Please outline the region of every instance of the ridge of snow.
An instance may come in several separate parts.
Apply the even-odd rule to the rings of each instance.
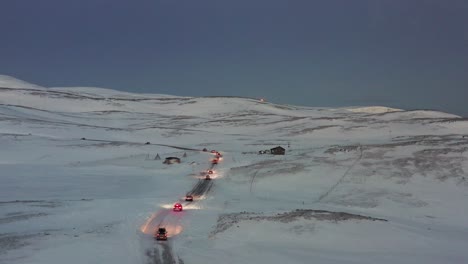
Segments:
[[[349,108],[345,109],[352,112],[361,113],[365,113],[378,114],[392,112],[396,112],[405,111],[401,109],[387,107],[381,106],[369,106],[367,107],[363,107]]]
[[[5,75],[0,75],[0,87],[3,88],[19,88],[38,89],[43,89],[45,88],[38,85],[32,84],[22,80],[16,78],[11,76]]]
[[[187,98],[187,97],[171,95],[163,94],[135,93],[123,91],[116,90],[108,88],[94,87],[50,87],[49,89],[53,91],[68,92],[83,94],[92,96],[103,97],[135,97],[139,98],[143,97],[160,98]]]
[[[181,114],[189,110],[195,113],[205,113],[217,109],[222,112],[245,111],[258,111],[272,114],[285,115],[300,116],[307,112],[308,115],[321,109],[330,111],[331,114],[336,111],[341,112],[346,112],[374,114],[388,114],[388,118],[412,119],[413,118],[460,118],[460,116],[433,110],[406,110],[382,106],[375,106],[334,108],[299,106],[266,102],[258,102],[253,98],[225,96],[203,96],[199,97],[179,96],[163,94],[137,93],[116,90],[107,88],[93,87],[53,87],[47,88],[32,84],[7,75],[0,75],[0,86],[5,88],[32,89],[55,92],[64,92],[83,96],[94,97],[102,99],[110,98],[135,100],[136,99],[180,99],[189,100],[192,105],[203,104],[203,107],[193,107],[177,105],[173,106],[175,111]],[[0,100],[7,102],[14,98],[15,104],[27,106],[44,106],[44,95],[38,96],[34,95],[30,96],[23,95],[19,100],[16,94],[3,94]],[[81,107],[82,103],[73,99],[65,98],[61,99],[50,97],[54,100],[60,100],[66,103],[59,107],[60,104],[46,109],[56,111],[78,111],[77,107]],[[103,103],[95,102],[88,106],[95,111],[100,111],[117,110],[119,107]],[[150,111],[154,111],[154,105],[149,104],[143,107],[142,112]],[[138,107],[125,105],[136,111]],[[123,107],[125,111],[130,109]]]

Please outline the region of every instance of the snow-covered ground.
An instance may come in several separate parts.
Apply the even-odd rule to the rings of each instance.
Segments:
[[[206,97],[202,98],[133,94],[97,88],[45,88],[0,75],[0,263],[225,263],[468,263],[468,174],[468,120],[454,115],[426,110],[408,111],[383,107],[317,108],[275,104],[247,98],[225,97]],[[194,188],[210,165],[213,154],[200,151],[204,147],[221,151],[225,156],[215,168],[211,187],[192,203],[182,201],[184,195]],[[152,234],[160,224],[168,226],[170,240],[155,243]],[[278,146],[286,148],[285,156],[259,155],[258,151]],[[158,153],[161,158],[176,156],[182,159],[182,164],[165,165],[155,158]],[[182,212],[171,212],[171,206],[180,200],[187,208]]]

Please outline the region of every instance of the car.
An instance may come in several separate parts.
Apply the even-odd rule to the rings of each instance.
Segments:
[[[214,173],[213,170],[208,170],[208,174],[213,174]]]
[[[185,201],[193,201],[193,196],[191,195],[187,195],[186,194]]]
[[[217,153],[217,151],[215,150],[211,150],[211,153]]]
[[[206,148],[202,148],[204,149],[201,151],[206,152],[208,151]]]
[[[157,241],[158,240],[167,240],[168,236],[167,238],[167,232],[166,228],[163,227],[159,227],[157,230],[155,236]]]
[[[213,159],[212,162],[212,164],[218,164],[218,160],[217,159]]]
[[[217,152],[216,151],[216,156],[219,157],[223,157],[221,153]]]
[[[182,211],[183,209],[182,204],[178,203],[175,203],[173,209],[173,211]]]
[[[209,174],[208,173],[205,177],[205,180],[211,180],[211,178]]]
[[[148,145],[152,144],[149,142],[144,143],[147,145]]]

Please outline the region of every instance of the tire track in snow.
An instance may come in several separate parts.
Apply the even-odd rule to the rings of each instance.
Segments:
[[[208,193],[211,189],[214,183],[213,184],[213,180],[210,180],[200,179],[197,183],[187,194],[188,195],[196,196],[200,197]],[[217,165],[212,163],[209,169],[212,170]]]
[[[256,175],[258,174],[259,170],[257,170],[252,177],[250,183],[250,188],[249,190],[251,194],[252,192],[252,191]]]
[[[178,258],[176,259],[174,254],[173,254],[171,246],[165,242],[155,242],[155,246],[153,248],[146,251],[146,254],[148,258],[148,264],[173,264],[184,263]]]
[[[354,167],[362,158],[363,154],[362,147],[359,143],[359,152],[360,150],[359,156],[348,168],[340,179],[328,190],[318,198],[315,202],[316,203],[320,202],[325,198],[332,192],[342,183],[345,178]]]
[[[176,254],[174,253],[171,241],[156,241],[153,247],[145,252],[148,259],[148,264],[184,264],[183,260]],[[182,216],[181,212],[173,215],[171,209],[159,210],[148,222],[147,222],[143,230],[148,234],[148,228],[152,230],[159,227],[165,227],[169,229],[172,229],[173,237],[182,231],[179,229]],[[213,185],[213,180],[208,180],[202,179],[197,182],[187,194],[200,197],[208,193],[211,189]],[[216,164],[211,164],[210,169],[214,168]],[[181,147],[171,146],[170,147],[180,148]],[[186,149],[190,151],[194,149]]]
[[[202,195],[206,194],[213,184],[212,180],[199,180],[199,181],[195,186],[188,194],[189,195],[201,197]]]
[[[147,223],[142,231],[145,233],[153,235],[153,231],[160,227],[165,227],[171,235],[168,237],[174,237],[178,235],[181,231],[180,223],[182,215],[177,214],[173,214],[172,209],[162,209],[152,216],[152,217]],[[172,244],[170,240],[166,241],[155,241],[152,247],[146,250],[147,262],[149,264],[176,264],[183,263],[178,256],[174,253],[172,248]]]

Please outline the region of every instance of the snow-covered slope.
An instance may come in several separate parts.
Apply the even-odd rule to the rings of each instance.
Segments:
[[[0,263],[334,263],[468,263],[468,210],[464,210],[468,201],[467,163],[468,121],[455,115],[425,110],[410,111],[380,107],[317,108],[279,105],[247,98],[225,97],[206,97],[202,98],[133,94],[97,88],[43,88],[1,76],[0,84]],[[214,168],[212,185],[204,184],[203,176],[213,156],[202,148],[220,150],[225,157]],[[168,227],[170,238],[167,242],[154,242],[152,235],[159,224]],[[286,156],[277,156],[257,153],[280,145],[286,149]],[[157,157],[178,156],[182,164],[166,165]],[[186,210],[176,213],[168,209],[177,201],[183,202]],[[184,194],[200,193],[193,203],[183,201]]]
[[[15,88],[34,89],[39,89],[43,88],[43,87],[33,84],[20,80],[10,76],[4,75],[0,75],[0,88]]]
[[[349,108],[349,111],[361,113],[367,113],[374,114],[383,113],[394,112],[403,111],[400,109],[391,108],[387,107],[376,106],[373,106],[369,107],[363,107]]]
[[[71,93],[79,94],[89,96],[95,98],[111,98],[134,99],[140,99],[147,100],[153,98],[173,98],[177,96],[158,94],[139,94],[131,93],[109,89],[104,88],[90,87],[52,87],[47,89],[50,91],[54,91],[58,92]]]

